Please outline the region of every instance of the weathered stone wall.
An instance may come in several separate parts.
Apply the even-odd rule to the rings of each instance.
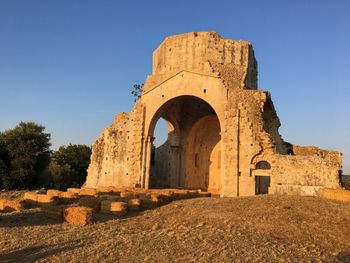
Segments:
[[[168,37],[167,37],[159,47],[153,52],[153,68],[152,75],[148,77],[144,87],[144,93],[165,81],[170,77],[183,70],[205,74],[213,75],[213,70],[212,66],[214,63],[217,67],[226,66],[216,73],[221,74],[226,73],[237,77],[237,74],[246,88],[257,89],[257,63],[255,59],[253,50],[250,43],[242,40],[236,41],[225,39],[215,32],[194,32]]]
[[[92,152],[90,164],[88,170],[88,176],[84,186],[91,188],[102,186],[133,186],[140,183],[142,147],[143,125],[143,107],[139,102],[130,113],[121,113],[117,115],[113,123],[108,127],[103,130],[98,139],[94,144],[92,148]]]
[[[223,195],[255,195],[255,179],[251,171],[254,167],[255,158],[263,154],[268,155],[273,155],[277,153],[287,153],[284,143],[278,131],[280,124],[279,120],[273,106],[269,93],[263,91],[255,90],[241,89],[239,85],[244,85],[243,78],[238,79],[236,74],[231,75],[227,73],[223,79],[224,83],[228,90],[228,100],[225,112],[225,127],[223,134],[225,148],[224,165],[227,174],[236,175],[229,177],[225,177],[223,183]]]
[[[204,191],[210,191],[216,194],[220,193],[220,184],[221,186],[220,177],[221,163],[220,152],[220,143],[221,139],[220,134],[220,126],[217,117],[214,115],[207,115],[196,122],[191,129],[188,136],[188,140],[186,152],[186,174],[185,187],[192,189],[200,189]]]
[[[320,155],[315,154],[311,155],[311,151],[306,151],[307,155],[279,155],[273,156],[271,171],[272,183],[271,188],[271,192],[278,192],[278,185],[292,185],[301,187],[306,186],[315,186],[331,188],[340,188],[339,176],[339,172],[341,168],[341,155],[339,152],[322,150],[313,147]],[[297,145],[298,151],[306,153]]]
[[[339,175],[341,156],[337,153],[331,153],[328,157],[324,158],[316,156],[301,156],[281,155],[277,155],[275,161],[272,165],[271,175],[273,176],[273,183],[278,184],[307,185],[321,186],[331,188],[335,188],[339,187]],[[337,163],[333,161],[337,159]]]
[[[293,145],[284,141],[278,131],[280,123],[269,92],[257,90],[257,64],[251,44],[244,41],[236,41],[224,39],[214,32],[194,32],[166,38],[162,44],[154,51],[152,75],[147,77],[141,98],[130,114],[123,113],[117,116],[115,122],[102,133],[94,145],[86,183],[86,187],[107,186],[132,186],[140,183],[143,187],[182,187],[211,189],[223,196],[252,195],[256,194],[256,176],[270,177],[264,183],[271,182],[269,193],[299,194],[315,195],[324,187],[333,188],[339,187],[339,171],[341,167],[341,153],[323,150],[313,146],[303,147]],[[160,117],[164,118],[170,126],[168,141],[156,150],[154,166],[150,165],[151,145],[155,124]],[[205,123],[198,128],[201,119],[210,118],[216,116],[219,123],[211,135],[210,122]],[[265,168],[258,167],[261,160],[268,163]],[[218,164],[214,170],[213,162]],[[198,160],[194,161],[197,153]],[[212,138],[215,142],[210,144]],[[201,139],[205,138],[206,144]]]
[[[176,185],[172,184],[172,172],[171,174],[172,169],[176,169],[177,168],[172,166],[177,162],[174,160],[174,155],[172,152],[170,140],[168,139],[165,143],[155,149],[154,148],[154,153],[153,160],[151,160],[150,188],[167,188],[176,187]]]

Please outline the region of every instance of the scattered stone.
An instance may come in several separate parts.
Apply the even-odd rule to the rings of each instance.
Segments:
[[[155,223],[152,227],[152,231],[155,231],[159,229],[160,227],[158,223]]]
[[[196,227],[203,227],[204,226],[204,222],[201,222],[197,224]]]
[[[64,209],[64,221],[70,224],[79,225],[86,226],[84,225],[92,224],[93,222],[93,210],[92,208],[84,207],[69,207]]]

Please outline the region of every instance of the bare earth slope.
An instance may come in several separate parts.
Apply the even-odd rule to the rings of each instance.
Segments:
[[[35,260],[42,262],[206,262],[350,262],[350,204],[313,197],[269,196],[257,196],[255,197],[227,198],[201,198],[177,201],[154,210],[150,210],[121,219],[109,219],[100,216],[100,221],[92,225],[83,227],[62,224],[45,218],[37,208],[22,212],[0,213],[0,262],[30,262]]]

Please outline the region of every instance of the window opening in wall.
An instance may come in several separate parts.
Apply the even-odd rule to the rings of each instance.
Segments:
[[[194,161],[195,167],[198,167],[199,165],[199,160],[198,159],[199,157],[197,152],[194,157]]]
[[[255,193],[256,195],[263,194],[268,194],[268,190],[270,186],[270,180],[271,182],[270,176],[255,176]]]
[[[154,133],[155,140],[154,138],[153,144],[157,147],[161,146],[167,139],[168,137],[168,128],[166,123],[164,119],[163,118],[159,118],[159,120],[157,121]]]
[[[271,169],[271,165],[266,161],[260,161],[256,164],[255,168],[258,169],[263,169],[268,170],[266,169]]]

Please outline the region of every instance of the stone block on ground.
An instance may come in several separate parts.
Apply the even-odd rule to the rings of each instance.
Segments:
[[[28,203],[32,204],[36,204],[37,202],[37,196],[39,195],[33,192],[25,192],[24,195],[23,199]]]
[[[98,193],[96,189],[90,188],[82,188],[79,193],[80,196],[93,196],[97,197]]]
[[[137,198],[138,196],[138,194],[130,191],[123,191],[121,192],[120,193],[120,197],[123,198],[129,198],[129,199],[133,198]]]
[[[59,197],[62,191],[54,189],[48,189],[46,193],[47,195],[52,196]]]
[[[211,193],[209,192],[202,192],[202,191],[198,193],[198,196],[201,197],[211,197]]]
[[[128,209],[131,211],[140,211],[142,208],[142,200],[138,198],[133,198],[135,199],[130,199],[127,201]]]
[[[140,198],[142,201],[142,208],[147,209],[153,209],[162,205],[164,202],[161,197],[161,195],[157,194],[148,194],[144,196],[140,196]]]
[[[75,194],[79,194],[79,193],[81,189],[79,188],[67,188],[67,192]]]
[[[77,193],[71,192],[62,192],[59,197],[60,197],[61,200],[66,201],[73,201],[77,200],[79,196],[78,195]]]
[[[190,197],[190,195],[188,190],[176,190],[174,195],[174,199],[178,200],[185,199],[191,198]]]
[[[82,226],[90,224],[94,223],[93,222],[93,209],[89,207],[78,206],[76,207],[68,207],[64,209],[63,215],[64,221],[70,224],[78,225],[82,225]]]
[[[24,201],[19,200],[1,199],[0,200],[0,211],[10,212],[13,211],[21,211],[25,209],[24,202]]]
[[[199,197],[199,191],[197,190],[189,190],[188,193],[189,197],[188,195],[188,198],[194,198]]]
[[[101,212],[114,214],[117,215],[124,215],[126,214],[128,210],[128,206],[125,202],[105,200],[101,202]]]
[[[170,190],[162,190],[158,192],[160,193],[159,194],[163,195],[165,198],[165,200],[171,201],[173,200],[175,196],[175,192]]]
[[[44,194],[37,194],[37,203],[40,204],[53,204],[57,203],[57,196]]]

